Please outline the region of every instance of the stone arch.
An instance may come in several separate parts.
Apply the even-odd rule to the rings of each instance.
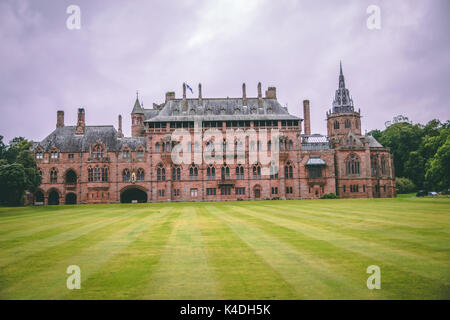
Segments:
[[[61,195],[60,193],[57,189],[53,188],[48,191],[48,204],[51,205],[59,205],[60,203]]]
[[[34,194],[34,203],[37,204],[43,204],[45,203],[45,199],[44,192],[42,189],[38,189]]]
[[[69,168],[64,174],[64,179],[66,184],[76,184],[77,182],[77,175],[75,170],[71,168]]]
[[[120,190],[120,202],[123,203],[131,203],[134,201],[136,201],[140,203],[144,203],[147,202],[148,198],[147,191],[144,187],[137,185],[130,185],[125,187]]]
[[[72,193],[67,193],[65,197],[65,204],[76,204],[77,202],[77,197],[75,193],[71,192]]]

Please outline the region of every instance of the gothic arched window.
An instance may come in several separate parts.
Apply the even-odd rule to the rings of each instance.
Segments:
[[[129,182],[130,180],[130,171],[128,169],[124,169],[122,174],[122,178],[123,182]]]
[[[136,181],[144,181],[145,175],[145,173],[143,169],[141,168],[139,169],[138,169],[136,177]]]
[[[346,162],[346,174],[349,175],[355,175],[360,174],[360,162],[358,157],[354,154],[351,154],[347,157]]]
[[[252,169],[253,175],[253,179],[261,179],[261,167],[258,165],[254,165]]]
[[[155,151],[156,153],[160,153],[161,151],[161,147],[159,143],[157,142],[155,145]]]
[[[351,123],[349,119],[346,119],[345,122],[345,128],[351,128]]]
[[[285,173],[285,178],[288,179],[292,179],[293,177],[293,167],[290,162],[287,162],[287,163],[284,169]]]
[[[157,169],[157,181],[165,181],[165,169],[162,164],[159,164],[158,168]]]
[[[207,168],[207,179],[210,180],[215,180],[215,168],[211,163]]]
[[[230,171],[229,167],[225,164],[224,165],[221,169],[221,179],[224,180],[230,179]]]
[[[336,120],[334,123],[334,129],[339,129],[340,127],[339,122]]]
[[[52,168],[50,172],[50,183],[57,183],[57,179],[58,173],[56,168]]]
[[[191,180],[197,180],[198,178],[198,168],[196,166],[192,165],[190,168],[189,175]]]
[[[181,179],[181,171],[180,167],[176,167],[172,168],[172,180],[175,181],[180,181]]]
[[[104,156],[104,148],[100,145],[95,145],[92,150],[92,157],[95,158],[103,158]]]
[[[236,167],[236,179],[241,180],[245,179],[244,178],[244,167],[241,165],[240,165]]]
[[[93,169],[92,167],[88,167],[88,182],[93,182]]]

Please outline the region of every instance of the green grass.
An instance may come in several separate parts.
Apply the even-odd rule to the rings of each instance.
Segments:
[[[450,198],[425,198],[403,197],[395,199],[325,200],[151,204],[0,208],[0,299],[450,299]],[[81,269],[82,282],[80,290],[67,290],[66,285],[68,265],[78,265]],[[368,290],[366,267],[377,264],[381,269],[381,290]]]

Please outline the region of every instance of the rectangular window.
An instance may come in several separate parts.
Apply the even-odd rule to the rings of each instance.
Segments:
[[[190,189],[191,198],[192,197],[197,197],[198,195],[198,189],[194,188],[192,189]]]
[[[312,166],[308,168],[309,177],[312,178],[320,178],[322,176],[321,173],[321,167],[317,166]]]
[[[207,188],[207,196],[211,196],[216,195],[216,188]]]
[[[68,154],[68,159],[74,159],[74,154]]]
[[[43,159],[43,153],[41,152],[37,152],[36,155],[36,159]]]
[[[272,194],[278,194],[278,188],[276,187],[272,187]]]
[[[231,193],[231,187],[222,187],[221,190],[221,195],[230,195]]]
[[[173,194],[175,197],[180,196],[180,189],[174,189],[173,192]]]
[[[236,195],[245,195],[245,187],[239,187],[235,188],[235,191]]]
[[[160,197],[164,197],[165,195],[165,190],[164,189],[160,189],[159,191],[158,189],[158,196]]]

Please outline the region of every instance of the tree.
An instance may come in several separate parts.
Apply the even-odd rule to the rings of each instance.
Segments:
[[[32,154],[29,150],[21,150],[16,159],[16,163],[21,164],[24,168],[27,179],[27,185],[26,189],[33,193],[41,183],[42,179],[34,158]]]
[[[404,172],[405,176],[409,178],[413,183],[419,187],[422,187],[424,182],[425,176],[425,163],[426,161],[422,155],[421,151],[411,151],[409,157],[404,166]]]
[[[9,164],[0,166],[0,202],[7,205],[19,205],[23,204],[23,196],[25,191],[27,187],[27,178],[24,167],[20,164],[14,163],[16,164]]]
[[[430,162],[430,165],[426,173],[427,186],[434,187],[441,191],[444,190],[448,190],[450,187],[450,136],[448,136],[444,144],[440,146],[436,153]]]
[[[402,194],[406,193],[410,193],[416,191],[416,187],[413,182],[409,179],[404,177],[397,177],[396,180],[396,185],[397,193]]]

